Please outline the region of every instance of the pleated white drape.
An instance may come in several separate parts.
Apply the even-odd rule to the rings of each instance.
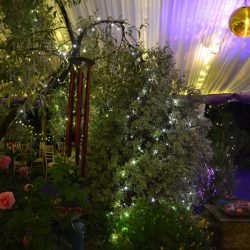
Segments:
[[[115,19],[121,18],[138,27],[144,23],[148,23],[148,27],[143,30],[141,38],[146,49],[159,44],[163,46],[167,40],[174,53],[177,66],[181,72],[185,73],[188,84],[191,84],[202,90],[203,94],[240,93],[250,92],[250,38],[238,38],[229,32],[228,21],[231,14],[235,9],[243,5],[245,1],[233,0],[126,0],[82,0],[81,4],[76,6],[69,11],[70,19],[75,24],[80,17],[85,18],[95,13],[102,19],[106,19],[109,15]]]

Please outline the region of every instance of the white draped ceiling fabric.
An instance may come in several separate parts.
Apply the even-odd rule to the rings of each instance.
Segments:
[[[163,47],[167,42],[174,53],[177,67],[181,72],[185,73],[188,84],[190,84],[201,90],[203,94],[250,93],[250,38],[239,38],[232,34],[228,27],[228,21],[232,12],[239,7],[243,6],[244,1],[234,0],[82,0],[80,4],[68,10],[71,21],[76,25],[78,18],[86,18],[94,13],[102,19],[105,19],[110,16],[114,19],[125,19],[129,23],[138,27],[142,24],[149,24],[142,32],[142,39],[146,48],[150,48],[158,44]]]

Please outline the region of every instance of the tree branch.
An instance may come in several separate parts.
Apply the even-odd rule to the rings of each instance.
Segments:
[[[60,0],[55,0],[55,1],[59,7],[60,10],[65,22],[65,24],[67,28],[70,39],[73,45],[75,43],[75,39],[74,32],[72,28],[72,26],[68,17],[68,15],[64,5]]]
[[[15,107],[10,110],[10,111],[1,123],[0,128],[0,140],[4,137],[9,127],[15,118],[17,114],[18,108],[19,107]]]
[[[44,94],[47,94],[53,90],[60,86],[61,82],[63,82],[66,78],[72,67],[72,63],[68,63],[64,69],[63,69],[59,75],[58,74],[53,77],[48,84],[47,88],[45,89]],[[58,80],[59,78],[59,82]]]
[[[82,40],[84,36],[89,29],[102,24],[115,24],[121,28],[122,34],[121,44],[120,42],[119,49],[120,49],[122,42],[126,42],[132,49],[137,47],[127,39],[126,35],[130,35],[125,29],[125,24],[128,24],[123,20],[102,20],[94,22],[90,26],[86,27],[80,32],[77,37],[76,34],[73,30],[70,22],[65,8],[63,4],[60,0],[55,0],[55,1],[59,7],[64,19],[65,23],[72,45],[72,51],[68,58],[69,59],[67,65],[65,66],[62,64],[54,75],[52,75],[47,87],[43,91],[42,89],[42,94],[47,94],[51,92],[62,85],[60,84],[65,80],[73,65],[69,58],[73,58],[79,55]],[[13,106],[11,110],[4,120],[0,126],[0,140],[4,136],[9,126],[16,116],[18,108]],[[134,39],[133,42],[136,43]],[[25,102],[25,100],[22,101]]]
[[[68,31],[68,27],[66,26],[67,27],[63,26],[59,26],[61,27],[52,28],[54,29],[49,29],[39,30],[29,34],[26,36],[24,37],[29,37],[34,35],[36,34],[43,33],[47,32],[45,33],[53,32],[60,29],[67,29]],[[72,29],[72,33],[76,35],[78,35],[73,31]]]

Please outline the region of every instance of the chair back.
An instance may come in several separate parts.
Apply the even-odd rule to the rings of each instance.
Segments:
[[[45,159],[45,171],[44,176],[45,174],[45,178],[47,181],[47,171],[49,167],[53,167],[54,157],[54,151],[45,151],[44,157]]]
[[[45,152],[45,163],[46,169],[48,166],[48,164],[54,161],[54,152]]]
[[[65,147],[65,142],[57,142],[57,151],[60,153],[65,153],[66,145]]]
[[[39,158],[43,158],[44,152],[44,150],[45,142],[40,142],[39,145]]]
[[[52,145],[47,145],[43,142],[40,142],[39,147],[39,158],[43,158],[45,157],[45,153],[48,152],[53,152],[54,154],[54,146]]]
[[[21,149],[21,143],[19,142],[7,142],[7,144],[6,144],[8,149],[12,150],[13,153],[17,151],[20,151]]]
[[[29,146],[29,145],[25,143],[21,143],[23,144],[20,144],[20,148],[23,152],[24,149],[24,151],[28,150]]]
[[[52,145],[45,145],[43,146],[44,154],[46,154],[48,152],[53,152],[54,154],[54,146]]]
[[[45,179],[47,179],[47,169],[50,163],[53,162],[54,158],[54,146],[52,145],[46,145],[45,142],[40,142],[39,147],[39,158],[33,161],[33,166],[35,166],[42,167],[43,171],[43,176],[44,174]]]
[[[19,142],[15,142],[13,145],[13,149],[14,153],[16,151],[21,151],[21,143]]]

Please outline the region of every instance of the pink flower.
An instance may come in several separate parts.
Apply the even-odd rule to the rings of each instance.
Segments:
[[[9,166],[11,162],[11,158],[8,156],[2,156],[0,159],[0,170],[4,170],[8,169]]]
[[[25,247],[25,248],[29,246],[29,241],[27,237],[28,236],[24,236],[22,242]]]
[[[29,192],[30,190],[33,186],[32,184],[28,184],[24,185],[24,190],[25,192]]]
[[[28,176],[30,172],[30,171],[29,167],[25,166],[21,167],[18,169],[18,171],[21,177],[25,178],[28,177]]]
[[[6,210],[4,209],[10,209],[15,203],[15,199],[13,193],[14,192],[4,192],[0,194],[0,209]]]

